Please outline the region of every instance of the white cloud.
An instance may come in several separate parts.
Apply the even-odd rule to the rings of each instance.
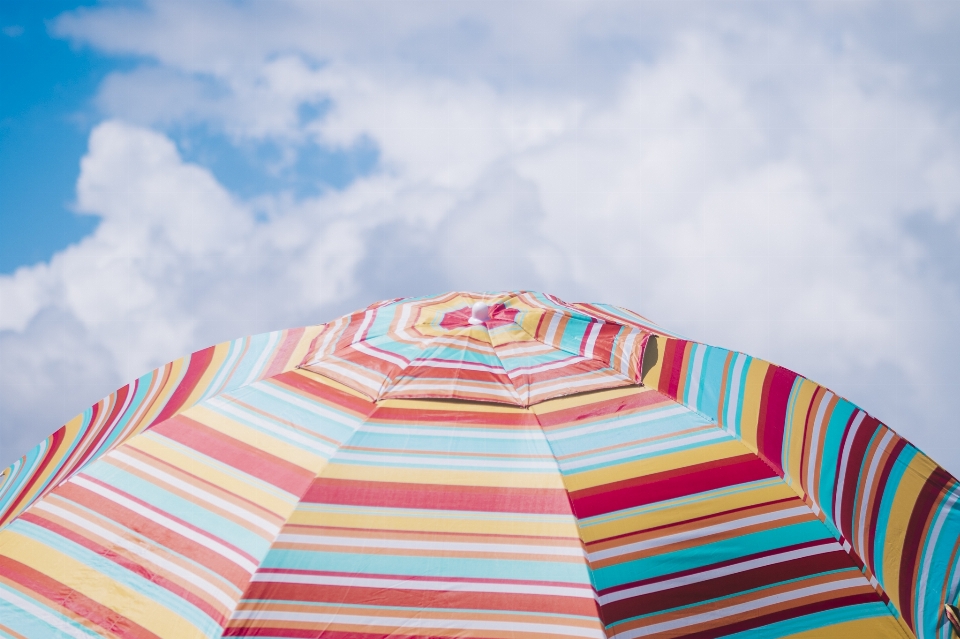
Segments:
[[[97,233],[45,263],[0,279],[0,319],[4,340],[19,353],[37,353],[35,393],[23,393],[9,372],[21,359],[4,360],[0,399],[8,416],[23,415],[62,381],[42,364],[58,357],[50,345],[71,344],[67,358],[79,373],[89,367],[100,394],[151,367],[212,342],[248,333],[318,321],[380,298],[450,289],[536,287],[570,298],[621,303],[695,339],[750,352],[796,369],[863,404],[956,473],[960,471],[960,445],[942,445],[945,422],[960,409],[955,356],[959,354],[960,284],[930,267],[930,239],[908,229],[919,215],[945,228],[960,228],[960,143],[954,115],[920,94],[905,66],[881,57],[866,38],[811,35],[809,19],[836,18],[829,5],[764,15],[724,10],[710,28],[666,8],[570,3],[520,6],[507,16],[476,5],[417,5],[371,14],[344,4],[288,3],[229,5],[164,2],[147,10],[115,9],[80,12],[59,20],[58,30],[108,51],[137,52],[158,62],[106,79],[98,101],[113,119],[94,129],[77,189],[79,208],[104,217]],[[198,122],[217,127],[234,139],[268,139],[289,150],[307,143],[346,148],[364,136],[380,151],[380,168],[343,189],[303,200],[278,192],[243,202],[203,168],[183,161],[163,129]],[[331,110],[318,120],[301,121],[299,108],[326,99]]]

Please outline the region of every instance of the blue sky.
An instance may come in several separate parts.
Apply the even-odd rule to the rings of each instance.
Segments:
[[[0,464],[6,464],[79,410],[151,368],[204,346],[246,334],[324,321],[379,299],[457,289],[539,288],[567,299],[610,302],[630,308],[696,340],[745,351],[790,367],[856,401],[929,452],[955,474],[960,472],[960,442],[950,436],[960,409],[960,146],[959,11],[955,3],[821,2],[316,2],[7,2],[0,6]]]
[[[75,8],[76,2],[34,2],[11,0],[0,5],[0,56],[4,61],[0,68],[0,136],[0,192],[4,195],[0,212],[0,273],[10,273],[18,267],[49,259],[54,253],[91,232],[96,227],[96,217],[75,215],[71,209],[80,158],[84,152],[89,131],[95,122],[91,101],[102,78],[122,63],[87,49],[74,47],[69,42],[49,37],[46,22],[65,10]]]

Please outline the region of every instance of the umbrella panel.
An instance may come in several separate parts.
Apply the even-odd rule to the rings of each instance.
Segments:
[[[205,401],[133,438],[59,486],[0,533],[2,624],[23,636],[196,637],[237,636],[298,637],[558,637],[715,636],[773,627],[776,636],[841,629],[879,636],[903,636],[876,590],[830,531],[777,473],[728,431],[653,389],[629,387],[547,401],[531,409],[466,402],[393,400],[377,404],[328,380],[298,370]]]

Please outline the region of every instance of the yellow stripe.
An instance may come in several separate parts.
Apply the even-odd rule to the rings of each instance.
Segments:
[[[564,476],[564,483],[570,492],[623,480],[636,478],[660,472],[745,454],[749,452],[738,440],[727,440],[714,444],[668,453],[654,457]]]
[[[587,543],[633,532],[676,523],[734,509],[797,496],[785,482],[778,480],[768,485],[749,490],[726,494],[705,499],[695,496],[653,505],[647,509],[638,509],[635,515],[597,524],[581,525],[581,533],[583,540]]]
[[[455,533],[465,533],[491,535],[541,536],[578,539],[577,525],[572,517],[537,520],[533,517],[523,518],[492,514],[488,517],[479,516],[475,518],[452,515],[448,518],[432,518],[424,516],[423,511],[419,511],[417,516],[403,516],[377,513],[365,514],[361,512],[334,512],[329,508],[315,510],[297,509],[289,519],[289,524],[351,528],[370,530],[388,530]]]
[[[299,445],[290,444],[257,429],[249,427],[222,414],[214,411],[201,404],[184,411],[183,415],[199,422],[221,433],[251,446],[257,450],[262,451],[299,466],[314,473],[318,473],[322,468],[326,460],[321,456]],[[241,411],[246,409],[238,406]]]
[[[754,359],[750,364],[744,386],[743,401],[740,424],[740,431],[743,442],[754,452],[758,451],[757,444],[757,433],[760,407],[765,377],[770,366],[766,361]]]
[[[859,637],[878,639],[888,638],[904,639],[905,635],[901,632],[900,627],[892,616],[883,616],[844,622],[789,635],[784,639],[847,639]]]
[[[172,610],[161,605],[151,598],[66,555],[49,546],[8,529],[4,534],[0,552],[25,564],[100,603],[161,637],[176,639],[205,636],[198,628]]]

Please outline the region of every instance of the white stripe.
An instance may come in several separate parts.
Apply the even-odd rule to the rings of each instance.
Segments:
[[[699,529],[687,531],[672,535],[637,542],[618,547],[588,553],[589,561],[598,561],[617,556],[660,547],[667,545],[693,540],[715,534],[739,529],[758,524],[771,522],[801,515],[810,515],[810,510],[805,505],[792,508],[761,514],[721,523]]]
[[[553,316],[549,324],[547,333],[545,337],[544,342],[552,346],[554,341],[559,324],[563,316],[559,311],[547,311],[552,312]]]
[[[331,340],[333,340],[341,330],[340,324],[346,324],[346,318],[340,318],[332,324],[327,324],[327,333],[325,336],[320,348],[317,353],[314,361],[318,361],[325,356],[330,354],[328,350]]]
[[[864,486],[865,488],[863,499],[860,508],[860,514],[858,522],[858,553],[861,559],[871,565],[873,563],[861,554],[866,551],[865,536],[865,520],[871,505],[871,499],[874,478],[879,467],[880,461],[884,458],[884,454],[889,443],[893,438],[894,435],[892,430],[886,428],[886,432],[876,449],[867,474]]]
[[[574,626],[505,621],[458,619],[431,619],[418,615],[412,618],[357,615],[285,612],[281,610],[277,612],[262,610],[239,610],[234,613],[233,619],[306,622],[313,624],[348,624],[366,628],[375,627],[385,627],[411,630],[417,628],[422,628],[456,630],[465,629],[518,632],[534,632],[558,636],[569,636],[605,639],[605,635],[600,628],[586,628]]]
[[[814,429],[811,438],[811,447],[809,455],[807,478],[807,494],[811,496],[813,502],[815,507],[815,514],[819,514],[818,500],[815,493],[816,492],[815,481],[817,458],[819,451],[820,434],[826,410],[834,395],[831,391],[827,390],[822,399],[814,423]]]
[[[693,344],[694,352],[694,357],[692,369],[690,376],[690,382],[688,392],[688,398],[686,404],[696,409],[698,400],[699,389],[701,382],[702,366],[704,357],[707,347],[701,344]]]
[[[0,587],[0,597],[22,611],[33,616],[54,628],[68,635],[77,639],[92,639],[99,636],[88,632],[63,620],[44,609],[10,591]]]
[[[188,483],[122,452],[115,450],[108,454],[108,456],[121,461],[138,469],[138,470],[204,501],[233,514],[256,526],[273,537],[279,532],[280,528],[272,523],[226,500],[212,494],[195,485]]]
[[[281,534],[277,538],[277,542],[287,542],[318,546],[346,546],[354,548],[390,548],[397,549],[500,553],[528,555],[547,555],[583,557],[582,547],[540,546],[512,544],[449,542],[438,542],[392,539],[339,537],[311,535]]]
[[[252,574],[256,571],[256,565],[238,553],[219,542],[205,535],[199,533],[163,515],[145,507],[113,491],[79,476],[74,476],[70,481],[127,508],[156,523],[176,533],[194,541],[223,556]]]
[[[740,387],[743,367],[747,357],[741,353],[737,353],[734,359],[734,366],[731,378],[731,388],[728,394],[727,417],[725,421],[726,429],[732,433],[735,433],[737,429],[737,418],[739,410],[739,401]]]
[[[264,384],[257,387],[257,391],[270,395],[286,403],[301,408],[321,417],[354,428],[358,427],[359,421],[329,409],[321,404],[304,399],[296,393],[280,389],[271,384]]]
[[[820,584],[799,589],[795,591],[772,595],[725,608],[716,609],[700,614],[638,628],[613,635],[612,639],[633,639],[637,637],[675,630],[697,624],[716,620],[746,612],[756,611],[765,606],[784,603],[794,600],[827,592],[868,585],[866,579],[861,577],[830,583]]]
[[[588,361],[588,358],[577,356],[571,356],[564,359],[544,364],[532,366],[514,368],[508,371],[508,374],[512,379],[527,374],[532,374],[554,370],[570,366],[581,362]]]
[[[616,460],[682,447],[702,442],[720,439],[729,439],[730,434],[723,430],[718,428],[697,435],[682,437],[678,439],[665,441],[654,444],[636,446],[621,451],[585,458],[581,458],[575,461],[558,461],[559,465],[564,471]]]
[[[620,349],[621,365],[619,372],[623,375],[629,377],[633,377],[634,371],[630,369],[631,361],[631,357],[635,341],[642,333],[629,327],[623,326],[629,331],[627,336],[621,343],[622,345]],[[642,365],[643,362],[638,363]]]
[[[280,337],[280,331],[271,333],[267,344],[252,368],[247,378],[241,386],[249,385],[259,378],[262,372],[266,361],[274,351]]]
[[[335,452],[336,448],[320,441],[315,440],[299,433],[292,428],[279,426],[262,417],[231,402],[218,397],[207,400],[207,404],[221,412],[250,423],[277,435],[282,438],[294,441],[306,447],[329,456]]]
[[[412,361],[408,367],[426,367],[463,370],[471,370],[489,372],[497,372],[506,374],[506,370],[500,365],[494,365],[472,362],[462,362],[439,360],[422,359]]]
[[[536,584],[501,582],[475,582],[378,578],[359,575],[346,576],[275,573],[257,572],[251,580],[255,582],[262,582],[373,588],[384,590],[403,590],[527,594],[576,597],[594,599],[594,591],[589,585],[549,586]]]
[[[834,505],[834,524],[839,532],[842,521],[842,507],[846,473],[849,463],[850,452],[859,429],[863,422],[866,415],[865,411],[859,410],[850,428],[847,433],[840,459],[841,463],[839,471],[839,483],[836,490],[837,499]],[[852,537],[854,531],[850,530],[848,535]]]
[[[364,369],[368,374],[379,376],[379,383],[372,382],[365,376],[357,374],[356,367],[349,367],[338,364],[335,360],[325,360],[310,366],[320,370],[314,371],[322,374],[326,370],[343,376],[368,389],[370,395],[376,396],[384,382],[388,381],[388,377],[377,372],[371,369]]]
[[[644,585],[599,596],[598,601],[601,605],[633,597],[681,587],[692,584],[796,559],[837,551],[839,546],[833,543],[807,547],[749,560],[684,576]]]
[[[593,358],[593,350],[600,331],[603,324],[603,322],[593,322],[590,326],[585,349],[584,352],[584,356],[591,359]]]
[[[611,377],[618,381],[625,382],[633,384],[632,380],[626,379],[622,377],[612,369],[607,370],[615,374],[608,376],[607,381],[593,376],[577,381],[573,381],[569,378],[565,380],[561,379],[551,384],[536,383],[530,385],[530,393],[531,397],[539,397],[553,392],[558,389],[564,390],[587,386],[604,385],[605,388],[609,388],[609,378]]]
[[[935,524],[931,531],[925,544],[925,556],[916,592],[919,600],[917,619],[919,621],[916,625],[925,630],[929,625],[925,618],[925,608],[928,578],[932,561],[938,538],[953,506],[960,497],[960,492],[954,492],[946,501],[941,508]],[[919,639],[923,639],[926,634],[922,629]],[[942,594],[949,597],[950,593],[946,592]]]
[[[365,338],[364,334],[366,330],[372,322],[374,315],[374,310],[368,310],[364,313],[364,317],[360,325],[354,335],[352,341],[352,345],[356,345]]]
[[[370,356],[393,364],[401,368],[405,368],[408,364],[407,360],[401,357],[380,349],[374,349],[373,347],[367,346],[365,342],[361,341],[351,345],[354,349]]]
[[[151,551],[146,547],[133,542],[71,512],[45,502],[38,502],[35,508],[45,511],[65,520],[69,521],[118,547],[122,548],[139,557],[165,570],[178,576],[206,592],[222,604],[229,610],[234,608],[237,602],[236,598],[223,591],[207,580],[175,563]]]
[[[395,463],[417,465],[425,465],[462,466],[472,467],[476,466],[502,468],[518,468],[544,470],[556,470],[556,465],[552,460],[547,462],[500,460],[484,458],[456,458],[443,455],[438,455],[434,457],[410,455],[403,453],[389,453],[381,455],[348,452],[341,449],[336,458],[338,462],[343,461],[358,461],[380,463]]]
[[[559,440],[582,436],[615,429],[637,425],[651,421],[687,414],[691,412],[688,408],[671,402],[670,408],[649,410],[628,418],[609,420],[587,426],[567,428],[559,432],[551,432],[547,437],[551,440]]]

